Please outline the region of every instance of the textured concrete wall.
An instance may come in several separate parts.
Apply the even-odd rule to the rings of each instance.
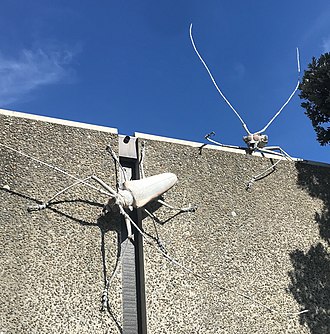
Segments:
[[[196,213],[182,213],[177,215],[165,208],[152,205],[149,208],[157,218],[154,222],[149,218],[144,218],[143,227],[153,241],[144,245],[148,333],[330,333],[330,271],[329,246],[330,168],[300,163],[281,161],[276,171],[254,185],[250,191],[246,191],[245,186],[250,177],[270,165],[268,159],[207,148],[200,152],[197,147],[147,138],[144,165],[146,176],[164,172],[174,172],[180,181],[163,196],[168,203],[180,206],[191,204],[199,205]],[[51,208],[39,212],[27,213],[27,205],[41,201],[71,182],[69,178],[55,171],[0,147],[0,186],[8,185],[10,190],[0,189],[1,266],[0,295],[0,332],[9,333],[104,333],[120,333],[122,320],[121,281],[119,272],[110,289],[112,315],[99,312],[105,265],[109,275],[115,264],[118,250],[119,217],[98,218],[105,197],[83,187],[70,191]],[[116,139],[116,134],[0,115],[0,142],[25,151],[81,177],[96,174],[115,186],[113,163],[104,149],[111,139]],[[164,258],[155,241],[159,237],[169,256],[176,260],[181,266]],[[298,315],[285,314],[298,312],[309,308],[308,313]]]
[[[38,212],[29,213],[26,209],[29,205],[44,201],[60,190],[74,181],[69,177],[9,150],[0,147],[0,184],[9,186],[10,190],[0,189],[0,242],[1,246],[0,269],[1,276],[0,283],[0,331],[7,334],[22,333],[104,333],[109,326],[114,333],[118,332],[117,324],[104,313],[99,312],[103,281],[103,270],[102,253],[104,252],[109,275],[113,268],[117,257],[118,241],[118,219],[110,223],[104,219],[98,219],[105,198],[83,186],[76,188],[61,196],[52,208]],[[105,151],[106,146],[113,138],[116,149],[117,142],[114,134],[14,117],[0,116],[0,143],[5,144],[28,153],[39,159],[63,168],[73,174],[84,178],[94,173],[114,186],[114,172],[112,158]],[[121,314],[121,290],[120,275],[118,275],[110,290],[113,316],[120,324]]]
[[[219,150],[203,149],[201,155],[199,148],[147,139],[145,166],[146,174],[151,175],[165,171],[175,172],[180,181],[166,196],[169,202],[182,206],[189,203],[198,205],[197,213],[175,215],[163,207],[154,213],[163,223],[156,223],[158,233],[170,255],[186,267],[186,271],[168,261],[150,245],[145,246],[146,286],[149,333],[330,333],[329,282],[330,277],[329,246],[329,222],[330,168],[281,161],[275,173],[254,184],[250,191],[246,191],[245,186],[251,175],[255,175],[270,164],[268,159],[224,152]],[[151,220],[145,219],[144,226],[149,233],[156,236],[154,225]],[[309,313],[298,315],[284,314],[298,312],[309,308]],[[188,272],[189,269],[204,277],[205,281]],[[254,299],[256,303],[246,298],[242,294]],[[271,308],[271,312],[257,302]]]

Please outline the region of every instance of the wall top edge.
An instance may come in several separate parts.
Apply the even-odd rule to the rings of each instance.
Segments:
[[[143,139],[159,141],[184,145],[193,147],[198,148],[218,150],[228,152],[242,154],[248,154],[244,148],[240,147],[232,147],[220,146],[198,142],[189,141],[185,140],[148,134],[138,132],[134,132],[134,136],[138,138]],[[299,162],[311,165],[330,168],[330,163],[321,162],[310,160],[306,160],[302,158],[292,157],[292,162]],[[279,160],[283,158],[282,156],[278,156],[266,153],[262,154],[260,152],[256,152],[252,154],[254,156],[270,158]],[[286,160],[289,161],[291,160]]]
[[[0,109],[0,115],[29,119],[44,122],[46,122],[80,128],[82,128],[115,134],[118,134],[118,129],[116,128],[109,127],[74,121],[65,120],[63,119],[44,116],[9,110],[4,109]],[[133,133],[136,138],[159,141],[183,145],[190,146],[195,148],[199,148],[217,150],[239,154],[247,154],[246,149],[239,147],[233,147],[219,146],[186,140],[167,137],[137,132]],[[301,162],[312,165],[330,168],[330,164],[316,161],[306,160],[299,158],[292,158],[293,162]],[[252,154],[255,156],[270,158],[275,159],[281,159],[283,157],[269,154],[261,154],[260,152],[256,152]]]
[[[114,134],[118,134],[118,130],[115,128],[90,124],[81,122],[65,120],[63,119],[50,117],[31,114],[15,111],[10,110],[0,109],[0,115],[10,116],[13,117],[22,118],[39,121],[69,126],[73,127],[82,128],[93,130],[110,133]]]
[[[134,136],[138,138],[165,142],[179,144],[199,148],[217,150],[239,154],[248,154],[245,148],[239,147],[234,147],[220,146],[209,144],[178,139],[154,135],[135,132]],[[281,159],[283,157],[266,153],[262,154],[259,152],[255,152],[251,155],[255,156],[276,159]],[[292,158],[292,162],[304,161],[303,159],[299,158]],[[318,164],[315,161],[314,164]]]

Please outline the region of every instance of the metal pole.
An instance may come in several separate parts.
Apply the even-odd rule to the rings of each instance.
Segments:
[[[125,255],[122,261],[123,317],[123,334],[147,334],[146,317],[145,290],[144,277],[143,242],[140,234],[134,231],[134,242],[128,239],[125,224],[122,224],[121,239],[122,250],[125,249]],[[138,149],[137,144],[137,138],[133,137],[119,135],[119,160],[126,172],[128,179],[139,179]],[[141,214],[137,209],[129,213],[132,219],[141,227],[142,223]],[[125,245],[127,241],[127,246]]]

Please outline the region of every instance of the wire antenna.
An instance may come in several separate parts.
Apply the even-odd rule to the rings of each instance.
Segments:
[[[193,47],[197,55],[207,71],[214,85],[221,96],[225,101],[228,105],[233,111],[239,119],[241,122],[243,127],[248,134],[251,135],[251,133],[247,127],[247,126],[240,115],[239,114],[231,104],[220,89],[217,84],[213,76],[206,63],[203,59],[198,50],[194,42],[192,32],[192,22],[190,25],[190,39]]]
[[[289,97],[279,110],[267,124],[262,130],[258,131],[258,133],[262,133],[266,131],[266,130],[276,118],[290,101],[296,92],[299,86],[300,82],[300,60],[299,49],[297,48],[296,47],[297,64],[298,76],[298,80],[296,86],[293,91]]]

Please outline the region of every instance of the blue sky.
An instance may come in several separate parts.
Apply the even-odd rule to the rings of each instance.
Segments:
[[[189,37],[189,26],[192,21],[195,42],[223,92],[245,121],[252,132],[263,128],[290,95],[297,81],[295,48],[299,46],[302,71],[306,68],[312,57],[330,51],[330,0],[253,1],[219,1],[158,0],[122,1],[60,1],[36,0],[30,1],[2,0],[0,15],[0,108],[119,128],[119,133],[131,135],[134,131],[194,141],[204,142],[204,135],[212,130],[216,132],[216,139],[227,144],[245,146],[242,137],[245,133],[238,119],[216,91],[205,69],[194,52]],[[300,105],[301,101],[297,95],[267,130],[270,145],[279,145],[292,156],[330,163],[329,146],[322,147],[318,144],[310,122]]]

